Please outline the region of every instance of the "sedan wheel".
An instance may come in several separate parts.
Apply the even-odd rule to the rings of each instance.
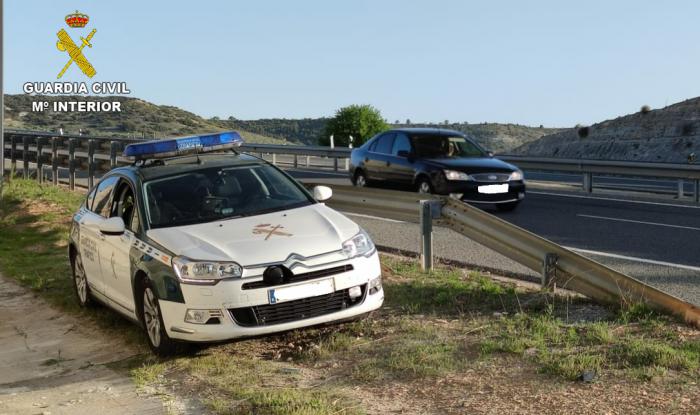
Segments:
[[[355,186],[360,187],[365,187],[367,186],[367,182],[366,177],[364,173],[360,171],[356,174],[355,181]]]
[[[154,294],[149,286],[144,291],[143,305],[144,319],[144,323],[146,327],[146,330],[152,345],[157,348],[160,344],[161,340],[161,332],[160,315]]]
[[[143,289],[142,302],[142,322],[149,340],[149,345],[153,352],[159,355],[164,356],[170,355],[176,351],[176,344],[168,335],[164,328],[163,323],[162,312],[159,305],[158,298],[147,280]]]
[[[73,261],[73,280],[75,292],[80,306],[84,307],[93,306],[93,301],[91,297],[86,274],[84,268],[80,254],[77,253]]]
[[[418,192],[422,194],[428,194],[432,193],[432,189],[430,184],[428,180],[424,179],[421,179],[418,185]]]

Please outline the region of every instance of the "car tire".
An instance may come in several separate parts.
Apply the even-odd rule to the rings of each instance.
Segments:
[[[82,261],[80,253],[76,253],[71,261],[72,273],[72,279],[74,290],[78,303],[81,308],[89,308],[94,307],[96,303],[92,296]]]
[[[146,280],[143,285],[140,291],[141,305],[140,315],[150,348],[156,355],[163,356],[168,356],[174,354],[176,350],[176,343],[168,336],[163,322],[162,315],[157,296],[151,285],[150,281]]]
[[[369,185],[365,172],[362,170],[358,169],[355,174],[353,180],[353,185],[357,187],[366,187]]]
[[[496,206],[499,211],[504,212],[510,212],[516,209],[516,208],[519,204],[519,202],[510,202],[506,203],[498,204]]]
[[[434,192],[434,188],[432,184],[429,179],[425,177],[422,177],[417,180],[416,187],[418,193],[425,194],[431,194]]]

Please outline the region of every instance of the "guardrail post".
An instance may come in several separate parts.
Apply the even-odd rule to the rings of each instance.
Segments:
[[[88,142],[88,188],[91,189],[94,184],[95,168],[94,161],[95,143],[96,144],[94,139],[90,139]]]
[[[23,152],[22,156],[23,166],[23,178],[26,179],[29,177],[29,160],[28,156],[29,150],[29,137],[24,135],[23,140]]]
[[[116,167],[117,167],[117,155],[119,144],[117,141],[111,141],[110,144],[110,168],[112,169]]]
[[[272,153],[272,164],[275,165],[276,165],[276,153]]]
[[[684,180],[682,179],[678,179],[677,186],[677,198],[680,199],[684,197]]]
[[[542,288],[550,288],[553,286],[553,282],[556,275],[556,267],[558,260],[558,256],[553,253],[547,253],[544,258],[543,262],[542,273]]]
[[[592,173],[584,173],[583,176],[583,190],[588,193],[592,193],[593,183]]]
[[[298,156],[295,154],[293,157],[293,167],[296,168],[298,167]]]
[[[72,137],[69,141],[69,149],[68,147],[69,155],[69,186],[70,190],[75,190],[75,163],[76,165],[75,158],[75,152],[76,140]]]
[[[53,185],[58,185],[58,137],[51,137],[51,151],[52,179]]]
[[[421,240],[421,269],[424,271],[431,271],[433,267],[433,254],[432,233],[433,235],[432,226],[432,214],[430,205],[430,201],[422,200],[420,203],[420,218]]]
[[[349,165],[350,159],[346,158],[345,159],[345,171],[349,171]]]
[[[338,172],[338,158],[336,157],[332,158],[334,159],[334,171]]]
[[[696,204],[699,203],[700,203],[700,179],[695,179],[694,190],[694,200]]]
[[[37,154],[36,158],[37,170],[37,179],[38,183],[43,183],[43,160],[44,158],[42,153],[44,144],[44,138],[39,137],[37,140]]]
[[[306,168],[309,168],[310,166],[310,156],[307,155],[306,158]]]
[[[17,166],[17,137],[13,135],[12,137],[11,135],[11,166],[10,179],[15,174]]]

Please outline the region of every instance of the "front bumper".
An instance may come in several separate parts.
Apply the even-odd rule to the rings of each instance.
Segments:
[[[526,192],[526,187],[524,181],[499,182],[449,181],[444,184],[444,187],[440,193],[448,195],[461,195],[459,199],[468,203],[507,203],[520,201],[524,199]],[[479,186],[507,184],[509,190],[505,193],[488,194],[479,192]]]
[[[290,321],[284,318],[282,323],[254,325],[237,323],[231,310],[239,310],[243,308],[269,308],[268,287],[243,290],[242,285],[251,281],[247,279],[220,282],[214,286],[181,285],[185,302],[181,303],[162,300],[159,302],[165,327],[169,336],[174,339],[197,342],[219,341],[261,335],[343,320],[358,316],[377,309],[382,305],[384,297],[383,289],[373,293],[368,292],[367,285],[369,281],[382,275],[377,252],[369,257],[355,258],[346,262],[354,266],[352,270],[321,279],[332,278],[336,295],[354,286],[364,286],[362,301],[345,308],[308,318],[303,317]],[[187,309],[221,310],[220,324],[192,324],[184,321]],[[290,304],[282,302],[280,310],[290,311]],[[287,286],[302,285],[312,281],[305,281],[297,284],[290,284]]]

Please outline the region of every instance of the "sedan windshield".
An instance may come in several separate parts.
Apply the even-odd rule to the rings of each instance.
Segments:
[[[484,152],[478,146],[465,138],[460,136],[424,135],[416,135],[412,137],[415,152],[418,157],[431,158],[451,158],[474,157],[484,157]]]
[[[312,199],[292,181],[273,167],[265,165],[244,166],[203,169],[147,182],[144,186],[148,220],[152,228],[158,228],[207,222],[229,218],[255,215],[304,206],[313,203]]]

